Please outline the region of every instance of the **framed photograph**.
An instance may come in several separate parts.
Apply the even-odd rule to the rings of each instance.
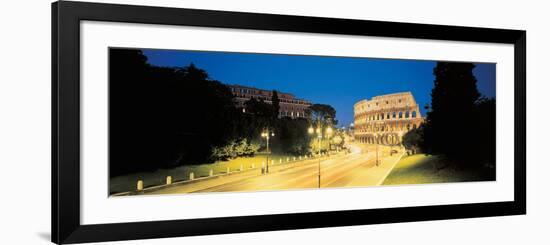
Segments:
[[[52,4],[52,241],[59,244],[356,225],[526,214],[526,134],[525,123],[526,31],[343,19],[61,1]]]

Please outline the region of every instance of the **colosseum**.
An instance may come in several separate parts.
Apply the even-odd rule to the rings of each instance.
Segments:
[[[419,110],[419,107],[414,98],[411,92],[398,93],[376,96],[369,100],[365,99],[358,102],[354,105],[354,137],[356,142],[373,144],[396,145],[401,144],[403,135],[410,130],[418,127],[424,121]]]

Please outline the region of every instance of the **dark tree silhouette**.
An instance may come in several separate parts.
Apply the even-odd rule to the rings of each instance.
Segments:
[[[422,146],[424,145],[423,138],[423,127],[422,125],[418,128],[416,128],[409,131],[404,135],[403,136],[403,146],[412,153],[415,154],[420,151],[422,150]]]
[[[251,98],[251,99],[245,102],[246,111],[250,114],[254,115],[257,119],[263,121],[266,125],[263,126],[270,126],[274,112],[273,106],[269,104],[264,102],[263,100],[258,100],[254,98]]]
[[[272,100],[273,114],[273,118],[276,120],[278,117],[280,109],[280,104],[279,106],[280,101],[278,97],[278,95],[277,91],[273,90],[272,95]]]
[[[481,130],[480,125],[484,125],[486,131],[495,131],[495,124],[489,124],[486,120],[495,116],[494,112],[487,108],[483,110],[486,115],[480,115],[480,94],[477,89],[477,80],[473,74],[474,64],[468,63],[438,62],[434,70],[435,79],[432,94],[431,109],[427,114],[423,132],[424,138],[424,149],[427,153],[444,155],[451,159],[456,159],[462,166],[479,166],[479,162],[489,159],[483,155],[496,153],[494,151],[490,152],[493,146],[487,144],[495,139]]]
[[[281,151],[292,154],[302,155],[304,154],[308,154],[310,150],[310,136],[307,131],[309,126],[307,120],[302,118],[292,119],[289,117],[285,117],[280,119],[276,130],[278,133],[277,141],[278,139],[278,144],[277,144]]]
[[[336,119],[336,111],[332,106],[324,104],[314,104],[309,107],[309,113],[311,121],[315,124],[320,120],[321,124],[324,125],[336,126],[338,122]]]
[[[478,162],[483,163],[486,167],[494,168],[496,161],[496,103],[495,99],[481,98],[476,104],[476,112],[475,116],[477,119],[476,127],[472,130],[476,140],[473,143],[471,148],[472,154],[476,156]]]
[[[134,172],[155,170],[159,168],[168,168],[185,164],[202,163],[211,156],[212,148],[225,145],[238,136],[239,114],[233,103],[233,95],[227,87],[219,82],[209,79],[207,73],[191,64],[187,67],[175,68],[156,67],[146,64],[147,59],[140,50],[110,49],[110,56],[110,175],[113,176]]]

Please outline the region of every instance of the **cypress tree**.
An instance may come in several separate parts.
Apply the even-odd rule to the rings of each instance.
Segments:
[[[476,115],[476,103],[481,96],[477,88],[477,80],[473,74],[474,64],[470,63],[444,62],[438,62],[433,71],[435,76],[434,85],[431,94],[432,99],[431,104],[431,110],[427,114],[425,133],[425,147],[428,153],[435,154],[442,154],[453,159],[466,160],[472,156],[466,153],[472,145],[472,141],[476,141],[475,129],[478,118]]]

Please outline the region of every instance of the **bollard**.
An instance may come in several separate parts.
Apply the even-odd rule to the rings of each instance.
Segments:
[[[280,158],[279,161],[279,163],[282,163],[282,158]]]
[[[255,164],[253,162],[251,165],[251,168],[255,168]]]
[[[293,161],[297,160],[296,159],[296,157],[293,157]]]
[[[210,169],[209,176],[212,177],[213,175],[213,169]]]
[[[192,171],[189,175],[189,180],[194,180],[194,174]]]
[[[240,171],[243,171],[244,167],[243,169],[243,164],[241,164],[240,167]]]
[[[302,156],[299,156],[299,160],[302,160]]]
[[[230,169],[231,168],[227,167],[226,173],[230,173]]]
[[[286,160],[286,162],[289,162],[289,157],[287,157]]]
[[[172,176],[167,176],[166,179],[166,185],[168,185],[172,184]]]
[[[143,190],[143,181],[142,180],[138,180],[137,183],[137,190],[139,191]]]

